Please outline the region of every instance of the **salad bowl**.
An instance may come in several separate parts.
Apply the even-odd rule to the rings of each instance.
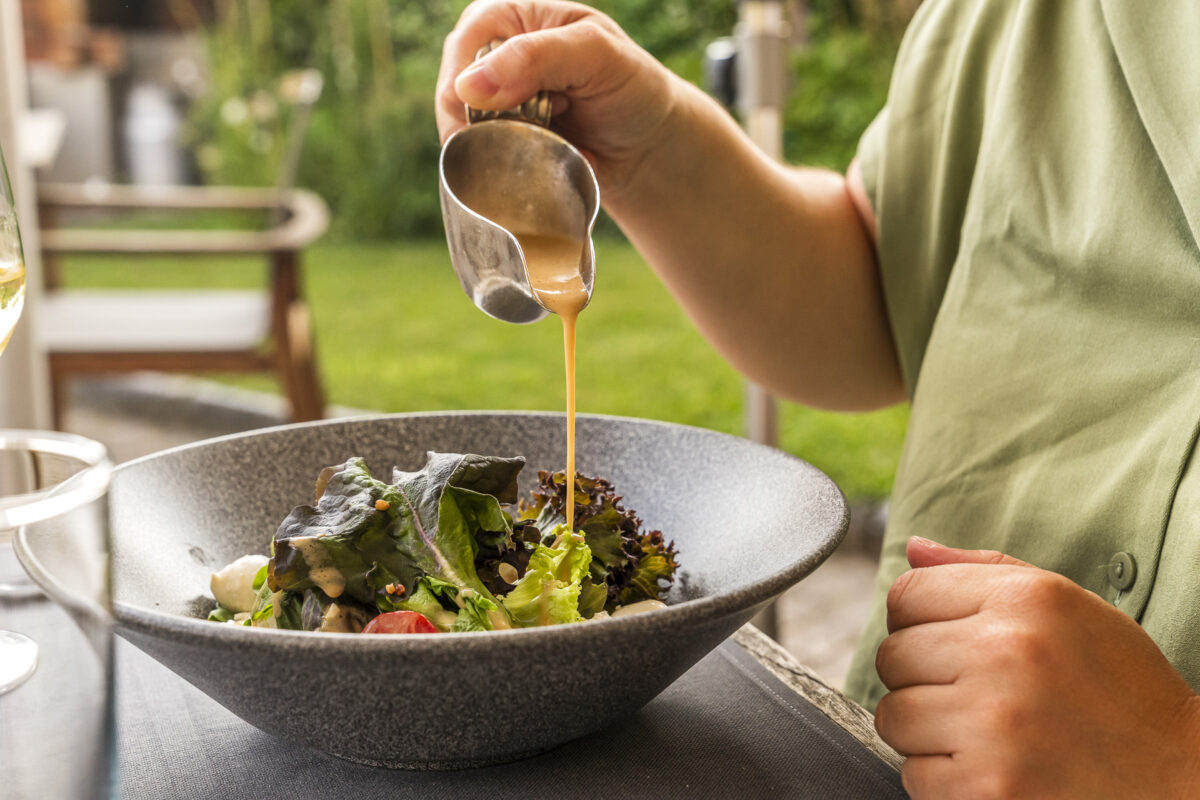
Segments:
[[[455,769],[499,763],[533,755],[603,727],[644,705],[778,595],[816,568],[839,545],[848,525],[847,505],[834,483],[806,462],[737,437],[677,425],[632,419],[581,415],[577,424],[579,472],[611,479],[627,507],[677,545],[680,567],[663,610],[572,624],[488,632],[376,635],[262,629],[207,621],[210,574],[246,553],[263,553],[288,510],[312,499],[314,478],[325,467],[361,455],[375,469],[417,469],[430,451],[525,457],[520,489],[528,493],[541,469],[562,469],[566,428],[562,414],[461,412],[385,416],[292,425],[208,440],[131,461],[115,470],[110,493],[115,610],[118,633],[240,717],[269,734],[360,763],[403,769]],[[18,553],[37,580],[51,580],[54,544],[18,537]]]

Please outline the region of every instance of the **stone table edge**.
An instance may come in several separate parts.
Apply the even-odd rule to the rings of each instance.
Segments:
[[[746,624],[734,634],[733,639],[760,663],[792,689],[852,736],[893,769],[899,770],[904,760],[902,756],[881,740],[875,730],[873,715],[861,706],[824,682],[817,674],[797,661],[790,653],[751,624]]]

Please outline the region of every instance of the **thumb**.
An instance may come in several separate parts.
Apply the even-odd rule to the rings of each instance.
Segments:
[[[516,106],[543,90],[571,95],[581,90],[595,90],[601,75],[620,65],[612,39],[591,20],[579,20],[569,24],[520,34],[512,37],[483,57],[467,66],[454,82],[455,91],[463,103],[476,108],[502,110]]]
[[[994,550],[974,550],[954,548],[920,537],[913,536],[907,541],[906,554],[911,567],[919,568],[950,564],[990,564],[1029,567],[1033,565]]]

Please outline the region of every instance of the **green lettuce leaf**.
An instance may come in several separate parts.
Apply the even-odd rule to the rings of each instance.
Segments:
[[[393,485],[401,499],[395,531],[397,546],[424,574],[436,577],[463,588],[470,588],[492,599],[491,593],[479,579],[475,569],[475,559],[478,549],[475,533],[480,530],[511,533],[511,519],[502,511],[501,502],[515,502],[517,491],[517,476],[524,463],[524,459],[506,459],[430,452],[424,468],[418,472],[393,471]]]
[[[524,460],[429,452],[427,463],[419,472],[395,471],[391,486],[372,477],[362,458],[350,458],[343,466],[323,471],[318,484],[320,495],[315,506],[297,506],[276,532],[266,583],[273,591],[304,592],[316,588],[340,603],[350,600],[378,611],[399,610],[424,578],[434,578],[460,590],[469,589],[496,605],[495,597],[475,570],[481,544],[494,553],[515,548],[512,521],[500,504],[516,501],[517,479]],[[436,595],[427,583],[424,590]]]
[[[378,589],[367,576],[378,564],[400,584],[415,583],[422,572],[398,551],[391,531],[396,515],[393,507],[402,501],[395,489],[373,478],[361,458],[352,458],[326,478],[327,482],[316,506],[298,505],[281,524],[274,537],[274,552],[269,564],[266,584],[273,590],[301,591],[321,587],[328,595],[346,595],[362,603],[373,605]],[[319,573],[320,587],[313,579],[317,569]],[[379,509],[380,500],[388,506],[384,509]]]
[[[453,584],[427,576],[419,581],[417,591],[411,594],[404,600],[398,603],[396,610],[411,610],[422,614],[442,632],[450,630],[456,618],[457,608],[454,599],[458,590]]]
[[[305,592],[282,591],[273,592],[265,582],[259,589],[247,623],[254,627],[278,628],[292,630],[315,629],[305,627],[304,618]]]
[[[490,599],[471,593],[462,593],[463,605],[456,618],[451,630],[456,632],[475,631],[489,631],[494,629],[488,612],[499,610],[497,604]]]
[[[567,533],[564,525],[551,531],[557,538],[557,546],[537,545],[531,556],[525,574],[501,601],[517,626],[525,627],[538,625],[571,623],[584,620],[579,605],[582,583],[587,575],[592,555],[582,536]]]
[[[388,610],[408,610],[421,613],[441,631],[480,630],[492,630],[492,624],[486,612],[498,609],[497,603],[470,590],[463,590],[446,581],[428,576],[419,579],[416,587],[402,599],[392,598],[388,600]]]
[[[425,579],[421,579],[414,590],[410,591],[403,599],[388,599],[381,601],[381,605],[387,604],[382,610],[389,611],[409,610],[421,613],[437,626],[436,619],[444,609],[437,597],[430,589]]]

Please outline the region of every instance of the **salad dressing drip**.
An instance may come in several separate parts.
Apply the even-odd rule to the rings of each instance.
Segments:
[[[301,554],[309,569],[309,577],[316,586],[330,598],[337,598],[344,592],[346,580],[337,567],[326,549],[319,544],[315,536],[291,538],[288,543]]]
[[[568,236],[524,233],[517,233],[516,237],[524,253],[527,273],[531,287],[539,303],[561,318],[563,327],[566,382],[567,440],[566,487],[566,518],[569,531],[574,531],[575,436],[575,371],[576,325],[578,314],[587,304],[589,297],[580,272],[584,243],[581,239]]]

